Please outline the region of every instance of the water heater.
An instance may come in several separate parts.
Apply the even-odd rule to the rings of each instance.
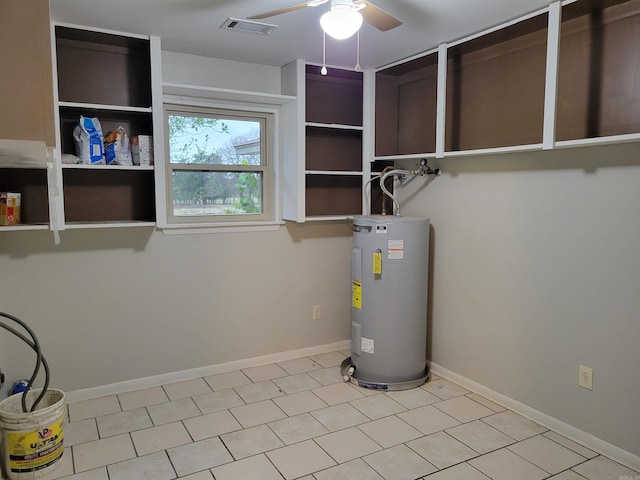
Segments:
[[[342,372],[345,378],[363,387],[390,390],[401,390],[415,387],[425,382],[429,372],[426,366],[428,254],[429,250],[429,219],[380,215],[353,218],[351,356],[342,363]]]

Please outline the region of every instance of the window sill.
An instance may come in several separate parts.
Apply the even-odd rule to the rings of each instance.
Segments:
[[[278,230],[286,222],[282,221],[264,221],[262,222],[226,222],[212,223],[174,224],[162,226],[158,228],[166,235],[212,234],[225,233],[238,233],[251,232],[274,231]]]

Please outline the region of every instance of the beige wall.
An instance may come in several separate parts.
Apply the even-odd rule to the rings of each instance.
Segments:
[[[36,331],[52,369],[54,386],[69,391],[341,341],[349,339],[350,309],[350,266],[351,232],[348,225],[287,225],[274,232],[167,236],[147,228],[63,231],[61,245],[55,246],[49,232],[22,232],[0,233],[0,306],[25,321]],[[30,376],[34,357],[20,342],[1,332],[2,366],[10,379]],[[322,320],[312,320],[313,304],[322,304]]]
[[[442,160],[443,175],[428,184],[419,178],[400,190],[402,214],[430,217],[434,232],[433,296],[430,332],[431,357],[434,362],[634,454],[640,455],[640,416],[637,404],[640,398],[640,233],[640,143],[607,147]],[[591,392],[577,386],[579,364],[594,368],[594,384]]]
[[[277,94],[281,94],[280,83],[281,72],[279,67],[254,64],[222,59],[211,58],[167,51],[162,51],[162,69],[163,81],[191,85],[197,85],[234,90]]]
[[[53,385],[66,391],[86,388],[348,340],[350,328],[350,269],[351,229],[346,222],[334,224],[289,224],[271,232],[224,233],[167,236],[150,228],[75,230],[61,232],[61,246],[55,246],[49,232],[0,232],[0,309],[24,319],[37,333],[53,373]],[[166,52],[162,52],[162,81],[275,93],[280,93],[280,68]],[[10,380],[30,376],[34,357],[19,341],[0,331],[0,366]],[[311,320],[313,304],[322,304],[322,320]]]
[[[403,214],[430,217],[433,227],[433,293],[429,331],[430,357],[436,363],[635,454],[640,456],[640,379],[638,375],[640,327],[640,144],[442,160],[443,175],[429,183],[416,179],[400,190]],[[50,232],[0,232],[0,308],[26,320],[38,334],[53,371],[53,386],[74,390],[345,340],[349,337],[351,232],[348,225],[290,224],[273,232],[168,236],[148,228],[63,231],[61,246],[54,246]],[[193,81],[189,68],[222,76],[213,83],[226,88],[234,70],[251,90],[261,79],[276,92],[279,70],[248,66],[202,59],[163,52],[165,81]],[[9,380],[30,375],[33,355],[6,333],[0,333],[0,364]],[[578,364],[594,367],[594,391],[577,387]],[[311,305],[322,304],[322,320],[311,320]]]

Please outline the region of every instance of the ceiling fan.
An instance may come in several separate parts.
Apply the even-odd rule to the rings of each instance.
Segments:
[[[363,20],[382,31],[386,31],[402,25],[401,21],[370,2],[366,0],[309,0],[309,1],[280,9],[248,17],[248,19],[263,19],[302,9],[308,7],[316,7],[330,2],[330,10],[322,16],[321,23],[323,30],[330,35],[340,39],[347,38],[355,33],[360,27]],[[344,26],[345,30],[340,29]]]

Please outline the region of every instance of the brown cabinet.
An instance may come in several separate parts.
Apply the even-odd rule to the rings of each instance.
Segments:
[[[548,15],[544,13],[447,48],[446,122],[445,131],[445,152],[507,147],[543,143],[546,50]]]
[[[129,138],[138,135],[152,135],[152,93],[150,40],[146,37],[92,31],[87,29],[56,25],[55,32],[60,149],[63,156],[76,153],[73,131],[81,116],[98,118],[104,136],[123,126]],[[155,218],[154,167],[110,165],[83,165],[62,163],[62,178],[66,228],[96,224],[113,224],[123,226],[141,224],[153,224]]]
[[[434,154],[436,147],[436,110],[438,70],[438,55],[434,52],[376,72],[375,113],[375,157],[416,154]]]
[[[305,141],[305,217],[323,217],[355,215],[362,213],[362,158],[363,104],[363,74],[359,72],[330,68],[326,75],[321,74],[321,67],[307,64],[305,80],[305,118],[306,122]]]
[[[41,228],[46,228],[49,221],[49,204],[47,182],[47,170],[44,168],[2,168],[0,171],[0,192],[12,192],[21,194],[21,224],[1,227],[0,230],[36,229]]]
[[[0,5],[0,63],[2,70],[0,77],[0,138],[11,139],[44,141],[50,147],[55,147],[55,139],[49,8],[49,0],[1,0]]]
[[[305,102],[306,122],[333,125],[362,126],[363,118],[363,76],[362,72],[330,68],[324,76],[321,72],[321,67],[314,65],[307,65],[305,83]]]
[[[549,7],[458,41],[442,44],[441,48],[377,70],[375,77],[375,160],[433,156],[442,157],[488,152],[542,149],[640,140],[640,50],[637,45],[640,28],[640,0],[578,0],[574,2],[552,3]]]
[[[640,133],[640,0],[620,1],[603,1],[581,0],[562,7],[562,16],[559,62],[556,140],[565,141]]]
[[[294,95],[298,98],[297,114],[290,117],[288,132],[297,131],[299,135],[286,137],[285,144],[298,146],[294,154],[284,157],[283,218],[302,222],[310,220],[336,220],[363,213],[363,73],[355,71],[329,67],[326,75],[322,75],[320,65],[306,65],[300,60],[283,69],[289,74],[283,84],[296,85],[295,89],[285,89],[285,93]]]
[[[39,142],[33,147],[27,147],[39,151],[36,162],[8,154],[4,162],[0,162],[0,191],[21,193],[21,224],[0,228],[2,230],[35,229],[46,228],[49,221],[49,203],[45,145],[53,149],[56,144],[54,117],[49,8],[49,0],[34,0],[26,2],[19,0],[1,0],[0,5],[0,64],[2,68],[0,75],[0,139]],[[7,142],[0,146],[2,151]]]

